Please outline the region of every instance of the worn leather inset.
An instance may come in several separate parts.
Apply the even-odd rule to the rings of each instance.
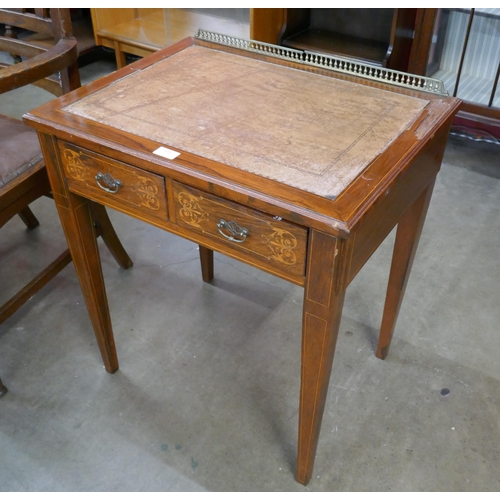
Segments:
[[[419,117],[429,101],[241,56],[199,46],[192,46],[145,69],[133,73],[67,107],[65,111],[192,153],[329,198],[337,196],[366,166]]]

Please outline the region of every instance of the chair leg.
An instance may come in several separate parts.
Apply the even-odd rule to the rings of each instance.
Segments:
[[[3,384],[1,378],[0,381],[0,397],[4,396],[8,391],[8,390]]]
[[[97,234],[101,236],[105,244],[115,259],[122,268],[127,269],[131,267],[133,263],[120,241],[109,218],[104,206],[93,202],[92,201],[91,206],[92,215]]]
[[[15,312],[30,298],[44,286],[72,260],[69,250],[65,250],[59,257],[40,273],[27,285],[6,303],[0,306],[0,325]],[[108,249],[122,268],[127,269],[134,265],[123,247],[113,227],[104,207],[96,203],[92,203],[92,215],[97,234],[102,237]],[[38,225],[38,221],[29,208],[27,208],[18,213],[29,229]],[[32,224],[34,219],[37,224]]]
[[[19,212],[18,213],[18,214],[29,230],[39,226],[39,222],[29,207],[27,206]]]
[[[42,288],[67,265],[72,261],[69,250],[65,250],[59,257],[40,273],[28,284],[6,303],[0,306],[0,325],[15,312],[35,294]]]

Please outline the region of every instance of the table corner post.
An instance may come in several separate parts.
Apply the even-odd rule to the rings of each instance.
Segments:
[[[119,368],[111,323],[101,264],[91,210],[91,202],[85,198],[71,193],[68,188],[56,138],[53,136],[39,131],[38,135],[45,162],[53,196],[78,278],[90,317],[106,371],[113,373]]]
[[[307,273],[305,286],[302,334],[302,359],[299,416],[299,430],[296,480],[305,485],[311,479],[328,388],[344,301],[351,250],[350,240],[344,240],[334,236],[313,230],[310,235],[308,253]]]

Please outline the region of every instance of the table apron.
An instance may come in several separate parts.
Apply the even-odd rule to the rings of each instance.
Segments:
[[[134,166],[126,164],[62,141],[58,141],[59,156],[68,188],[70,192],[109,207],[183,237],[210,249],[222,253],[296,284],[303,286],[306,272],[306,260],[309,229],[278,217],[240,204]]]

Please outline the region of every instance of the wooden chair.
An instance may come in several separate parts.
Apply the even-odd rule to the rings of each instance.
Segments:
[[[57,96],[79,87],[80,80],[77,62],[78,53],[77,42],[72,33],[69,9],[34,9],[30,14],[24,9],[0,9],[0,53],[6,54],[7,63],[0,61],[0,94],[33,83]],[[19,215],[29,230],[40,224],[28,206],[41,196],[51,196],[51,190],[36,132],[18,120],[0,114],[0,228],[14,216]],[[0,308],[0,325],[71,261],[70,251],[66,250],[17,294]],[[102,205],[93,204],[92,211],[97,236],[101,236],[114,257],[123,269],[132,266],[132,262],[120,242]],[[0,379],[0,396],[7,392]]]

